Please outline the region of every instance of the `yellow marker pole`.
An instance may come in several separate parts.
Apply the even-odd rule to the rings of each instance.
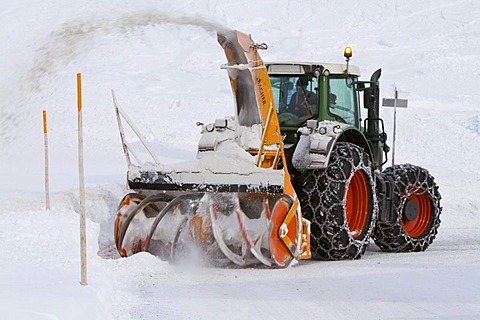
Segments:
[[[80,236],[81,258],[81,285],[86,286],[87,284],[87,269],[86,246],[86,226],[85,203],[84,169],[83,150],[83,135],[82,112],[82,97],[81,74],[77,72],[77,92],[78,126],[78,149],[79,170],[80,192]]]
[[[48,160],[48,144],[47,123],[47,117],[46,110],[43,110],[43,127],[44,137],[45,163],[45,202],[46,210],[50,210],[50,205],[49,186],[49,172],[48,167],[49,169]]]

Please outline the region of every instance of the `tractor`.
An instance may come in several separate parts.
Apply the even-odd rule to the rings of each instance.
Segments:
[[[393,252],[423,251],[433,242],[440,224],[440,194],[432,176],[423,168],[408,164],[395,165],[382,171],[383,166],[387,163],[389,149],[383,121],[380,117],[380,104],[379,81],[381,69],[374,72],[369,81],[361,81],[359,68],[349,64],[353,49],[349,47],[344,49],[345,64],[306,63],[266,63],[284,143],[288,169],[292,176],[293,184],[301,203],[303,216],[311,221],[311,245],[314,257],[326,260],[353,259],[362,256],[371,236],[381,250]],[[364,107],[367,111],[367,116],[362,122],[361,115],[362,97]]]
[[[116,246],[121,256],[128,256],[144,250],[168,261],[189,261],[194,257],[216,264],[287,266],[303,259],[336,260],[361,258],[372,239],[382,251],[395,252],[423,251],[433,242],[440,224],[440,195],[434,179],[426,169],[409,164],[399,164],[383,169],[387,162],[389,149],[383,121],[380,117],[379,68],[368,81],[359,79],[359,68],[350,64],[352,50],[347,47],[344,52],[345,64],[282,62],[264,63],[259,53],[267,45],[255,43],[249,35],[233,30],[220,30],[218,40],[228,60],[222,68],[227,70],[235,100],[235,115],[206,124],[198,123],[202,128],[196,159],[175,165],[149,164],[133,164],[129,156],[129,145],[123,132],[120,109],[114,99],[121,137],[129,169],[127,175],[128,187],[133,190],[122,199],[118,208],[114,231]],[[367,110],[365,120],[361,116],[361,106]]]

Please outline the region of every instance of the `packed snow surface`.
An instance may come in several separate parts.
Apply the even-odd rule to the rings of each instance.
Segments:
[[[295,318],[352,319],[480,319],[480,136],[480,17],[480,2],[474,0],[418,1],[311,1],[307,0],[231,1],[204,0],[190,1],[91,1],[19,0],[0,3],[0,148],[0,198],[2,202],[0,213],[0,319],[288,319]],[[233,99],[226,71],[219,68],[227,61],[214,32],[225,27],[251,33],[255,42],[268,44],[269,50],[260,52],[265,61],[321,61],[343,64],[342,49],[349,44],[353,49],[352,63],[361,67],[365,80],[381,66],[381,96],[391,98],[396,87],[401,98],[409,99],[408,109],[397,109],[396,163],[413,163],[428,168],[441,189],[443,210],[438,237],[425,253],[384,254],[372,243],[361,260],[333,262],[308,261],[287,269],[196,268],[170,265],[145,252],[122,260],[116,252],[113,239],[113,223],[117,204],[125,193],[126,167],[112,104],[111,89],[115,90],[119,103],[154,146],[163,164],[187,161],[195,156],[200,135],[196,122],[208,123],[233,114]],[[80,286],[79,212],[76,90],[75,73],[82,72],[86,189],[88,286]],[[51,210],[45,210],[42,108],[48,111]],[[392,146],[393,109],[383,107],[382,113]]]

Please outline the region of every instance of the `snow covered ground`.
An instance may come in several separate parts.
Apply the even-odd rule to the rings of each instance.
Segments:
[[[0,201],[0,319],[279,319],[302,318],[349,319],[476,319],[480,318],[480,163],[480,53],[480,3],[474,0],[422,1],[312,1],[306,0],[232,1],[203,0],[189,1],[91,1],[18,0],[0,2]],[[398,110],[397,163],[411,162],[428,168],[441,188],[443,210],[442,222],[437,239],[426,252],[411,254],[386,254],[373,245],[359,261],[325,262],[304,262],[293,268],[273,270],[251,269],[192,268],[173,266],[145,253],[120,260],[113,243],[113,221],[117,204],[126,191],[124,187],[126,168],[111,102],[111,89],[115,90],[119,103],[160,151],[161,160],[167,163],[194,157],[200,129],[194,124],[233,114],[233,102],[226,72],[218,67],[226,61],[213,31],[222,26],[249,32],[257,42],[266,42],[270,48],[261,54],[265,60],[312,60],[341,63],[343,46],[353,46],[353,64],[361,66],[365,79],[381,66],[382,97],[392,97],[396,86],[402,98],[409,99],[409,109]],[[83,74],[85,166],[87,194],[88,287],[80,286],[79,210],[77,155],[77,123],[75,73]],[[50,155],[51,211],[44,210],[42,108],[48,111]],[[386,108],[381,112],[391,133],[393,112]]]

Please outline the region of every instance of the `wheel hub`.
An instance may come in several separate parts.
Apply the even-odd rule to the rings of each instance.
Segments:
[[[415,202],[417,201],[407,200],[405,206],[403,214],[404,218],[409,221],[414,221],[418,216],[419,212],[419,208],[417,203]]]

